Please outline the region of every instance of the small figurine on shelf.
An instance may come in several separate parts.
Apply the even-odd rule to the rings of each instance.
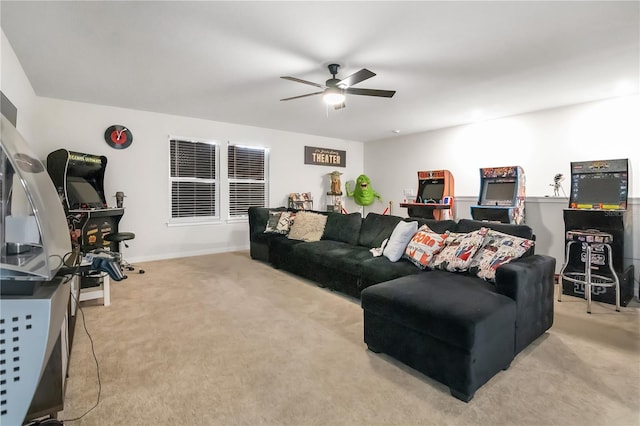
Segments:
[[[115,195],[117,208],[123,208],[123,201],[126,196],[123,191],[117,191]]]
[[[330,190],[330,194],[335,195],[342,195],[341,187],[341,183],[340,176],[343,174],[338,171],[334,171],[330,173],[327,174],[330,176],[331,182]]]

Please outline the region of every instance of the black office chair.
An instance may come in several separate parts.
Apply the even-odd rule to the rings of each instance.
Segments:
[[[126,241],[131,240],[135,238],[135,234],[131,232],[119,232],[105,235],[104,240],[112,242],[117,244],[118,261],[123,272],[128,271],[134,271],[137,267],[140,274],[144,274],[145,270],[138,267],[130,263],[125,260],[120,249],[120,243],[122,242],[127,249],[129,247]]]

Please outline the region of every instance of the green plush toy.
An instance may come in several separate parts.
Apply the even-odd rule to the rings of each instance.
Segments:
[[[349,197],[353,197],[356,204],[363,206],[368,206],[373,204],[375,197],[381,202],[381,196],[371,188],[371,184],[370,179],[366,175],[362,174],[356,178],[356,187],[352,192],[348,181],[345,185],[346,191],[346,195]]]

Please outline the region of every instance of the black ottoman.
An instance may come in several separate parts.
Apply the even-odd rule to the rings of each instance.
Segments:
[[[473,276],[442,271],[431,271],[424,273],[400,278],[371,286],[361,292],[361,302],[364,313],[364,339],[370,350],[385,353],[449,387],[453,396],[466,402],[472,398],[476,390],[501,370],[507,369],[515,355],[515,330],[516,310],[515,301],[493,291],[492,285]]]

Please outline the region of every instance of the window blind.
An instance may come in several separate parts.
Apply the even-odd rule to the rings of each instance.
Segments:
[[[248,213],[248,208],[252,206],[258,206],[265,207],[267,204],[268,184],[267,179],[268,157],[268,152],[267,148],[249,147],[229,144],[227,156],[228,166],[229,196],[229,218],[247,217]]]
[[[217,144],[210,142],[202,142],[186,140],[170,139],[170,170],[171,192],[171,218],[175,219],[196,218],[203,219],[217,217],[217,188],[218,184],[217,173]]]

